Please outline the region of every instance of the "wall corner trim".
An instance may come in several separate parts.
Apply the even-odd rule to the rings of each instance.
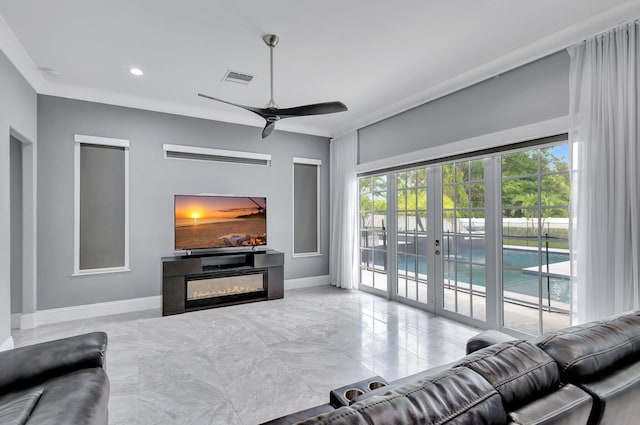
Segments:
[[[0,346],[0,352],[9,350],[14,348],[14,341],[12,336],[9,336]]]
[[[5,20],[0,15],[0,49],[37,94],[45,83],[45,79],[37,68],[33,60],[27,52]]]

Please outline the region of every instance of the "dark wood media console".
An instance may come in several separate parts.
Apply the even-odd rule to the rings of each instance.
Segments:
[[[279,299],[284,297],[284,253],[272,250],[265,251],[201,254],[197,255],[164,257],[161,259],[163,268],[162,278],[162,316],[209,308],[249,302]]]

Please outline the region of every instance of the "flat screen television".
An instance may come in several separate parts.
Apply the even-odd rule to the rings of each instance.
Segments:
[[[175,241],[175,250],[217,249],[228,248],[251,248],[266,245],[267,241],[266,198],[260,197],[218,196],[206,195],[175,195],[174,207]]]

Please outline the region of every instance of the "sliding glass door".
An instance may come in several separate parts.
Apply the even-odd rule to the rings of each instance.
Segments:
[[[485,249],[485,204],[484,159],[466,160],[442,165],[442,274],[442,309],[482,321],[486,320],[486,297],[485,284],[486,280]]]
[[[387,175],[381,175],[360,179],[359,225],[360,237],[360,285],[378,291],[386,292],[388,287],[387,264]]]
[[[568,210],[570,190],[568,144],[564,143],[494,153],[393,171],[360,179],[360,265],[361,287],[387,297],[472,324],[532,335],[568,326],[569,320],[571,286],[569,268],[568,231],[569,227]]]
[[[396,231],[395,235],[396,259],[396,276],[394,288],[395,296],[427,305],[429,304],[429,292],[428,287],[430,283],[428,261],[428,245],[429,235],[427,213],[427,168],[422,168],[395,173],[396,200]]]
[[[571,291],[569,249],[568,245],[570,184],[568,146],[562,145],[505,154],[501,156],[502,206],[502,284],[503,327],[534,335],[569,326],[569,318]]]

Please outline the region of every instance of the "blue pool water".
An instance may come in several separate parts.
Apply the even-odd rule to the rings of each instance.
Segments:
[[[540,259],[537,251],[517,248],[503,248],[503,280],[504,290],[509,292],[537,297],[539,293],[539,279],[536,272],[521,270],[530,267],[537,269],[540,260],[542,264],[541,272],[546,272],[546,266],[556,263],[569,261],[569,253],[549,252],[547,264],[547,254],[543,251]],[[452,253],[448,256],[446,248],[443,252],[443,266],[445,279],[481,286],[485,286],[486,282],[484,247],[469,249],[460,249],[456,256]],[[543,276],[541,281],[542,285],[543,299],[548,299],[548,293],[552,294],[550,299],[568,304],[570,299],[570,282],[569,277],[563,278]],[[398,271],[401,273],[408,270],[414,272],[417,265],[418,273],[426,275],[427,269],[426,258],[398,253]],[[469,261],[469,254],[474,264],[462,263],[455,264],[453,260]],[[375,263],[378,264],[377,257]]]

